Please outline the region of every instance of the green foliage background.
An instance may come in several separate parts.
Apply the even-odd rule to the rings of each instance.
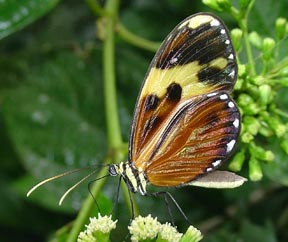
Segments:
[[[102,163],[104,159],[117,163],[122,160],[114,160],[108,143],[103,88],[103,44],[101,37],[105,32],[101,27],[101,19],[92,15],[93,1],[75,1],[5,0],[0,2],[0,182],[0,235],[3,241],[65,241],[84,199],[91,199],[86,182],[69,195],[62,206],[58,206],[59,197],[72,185],[83,177],[84,171],[46,185],[27,198],[25,193],[38,181],[65,171]],[[272,150],[275,157],[271,162],[260,162],[264,175],[262,180],[257,182],[249,181],[241,187],[233,190],[212,190],[190,187],[170,190],[194,225],[202,231],[206,242],[241,241],[288,241],[288,211],[288,157],[279,144],[287,141],[288,137],[286,133],[280,140],[278,136],[260,137],[258,145],[265,150]],[[228,14],[224,12],[220,13],[210,9],[199,1],[178,0],[144,1],[139,0],[121,1],[118,16],[122,24],[133,33],[150,40],[162,41],[175,25],[189,15],[199,12],[210,11],[221,17],[230,29],[237,27],[236,21]],[[154,52],[133,46],[122,39],[121,34],[116,36],[116,53],[115,57],[118,112],[123,140],[127,143],[135,103],[139,89]],[[255,31],[261,36],[275,37],[275,20],[279,17],[287,17],[288,2],[284,0],[277,1],[265,0],[255,2],[250,14],[248,28]],[[135,199],[141,214],[151,213],[162,221],[169,221],[164,201],[160,198],[142,197],[136,194]],[[115,216],[118,220],[117,230],[112,234],[112,238],[125,238],[130,217],[130,211],[125,202],[125,195],[121,193]],[[101,210],[107,212],[111,209],[117,185],[117,179],[109,179],[97,199]],[[288,78],[285,85],[275,87],[277,105],[287,112],[288,99],[287,94]],[[176,223],[180,231],[188,226],[176,209],[172,208]],[[279,60],[286,57],[285,39],[276,45],[281,48]],[[240,171],[243,176],[249,177],[249,165],[246,161]],[[255,50],[254,55],[255,69],[260,65],[261,54]],[[239,57],[243,65],[247,57],[243,52]],[[94,206],[89,216],[95,216],[98,210]],[[122,158],[128,151],[122,152]]]

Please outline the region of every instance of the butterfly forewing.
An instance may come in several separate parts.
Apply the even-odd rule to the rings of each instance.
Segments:
[[[219,19],[212,15],[208,14],[198,14],[187,18],[177,26],[167,37],[156,54],[147,73],[136,105],[130,140],[129,160],[134,160],[138,158],[142,149],[160,128],[163,123],[178,104],[180,102],[191,97],[221,90],[229,93],[233,88],[237,74],[237,67],[233,48],[225,26]]]
[[[129,161],[133,163],[137,169],[145,171],[150,182],[155,185],[178,185],[191,180],[213,168],[213,164],[222,162],[229,152],[224,153],[225,148],[229,143],[229,137],[237,137],[239,129],[231,125],[230,119],[239,120],[239,114],[237,108],[228,108],[226,101],[234,104],[229,95],[234,85],[237,75],[237,68],[236,59],[229,35],[223,23],[215,16],[208,14],[201,13],[189,17],[180,23],[167,37],[156,54],[148,70],[139,95],[135,110],[129,145]],[[227,100],[221,100],[220,96],[226,94]],[[210,125],[218,123],[214,130]],[[165,179],[171,180],[171,184],[165,183]],[[161,178],[165,184],[160,183]],[[216,120],[224,119],[220,122]],[[177,177],[173,181],[172,177]]]

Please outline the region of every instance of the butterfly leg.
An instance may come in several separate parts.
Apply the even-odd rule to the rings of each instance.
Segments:
[[[133,201],[131,196],[131,192],[129,188],[128,190],[129,200],[130,201],[131,209],[131,216],[130,223],[131,223],[133,219],[134,221],[135,215],[134,206]]]
[[[171,219],[172,224],[175,226],[174,223],[174,221],[170,206],[169,205],[168,199],[170,199],[175,206],[176,206],[178,210],[184,218],[190,225],[191,223],[190,221],[180,206],[174,198],[169,192],[165,191],[159,191],[161,192],[156,192],[146,195],[159,196],[163,196],[165,201],[165,203],[167,207],[168,212]]]
[[[172,213],[171,209],[169,205],[168,196],[169,193],[167,192],[157,192],[152,195],[157,196],[161,195],[164,196],[164,200],[169,214],[171,221],[172,224],[175,228],[175,223]]]
[[[114,202],[111,213],[112,215],[115,210],[116,208],[116,204],[117,205],[119,201],[120,187],[121,182],[122,178],[120,175],[118,185],[117,184],[117,189]]]
[[[92,192],[92,186],[95,181],[98,181],[96,180],[92,180],[94,181],[90,181],[88,184],[88,190],[93,199],[98,210],[101,215],[101,211],[96,199]]]

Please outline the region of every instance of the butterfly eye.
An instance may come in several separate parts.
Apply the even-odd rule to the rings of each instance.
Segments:
[[[116,170],[115,165],[109,165],[108,172],[110,175],[111,176],[117,176],[118,174]]]

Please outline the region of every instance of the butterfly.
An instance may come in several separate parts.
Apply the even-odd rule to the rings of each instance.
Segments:
[[[234,150],[240,131],[240,114],[236,104],[230,96],[232,90],[237,78],[237,66],[235,53],[227,29],[222,21],[217,17],[208,13],[198,13],[187,18],[176,26],[163,42],[152,61],[145,78],[136,104],[129,143],[129,155],[127,161],[117,164],[110,165],[109,172],[112,176],[118,175],[122,176],[128,187],[133,192],[138,192],[143,195],[147,194],[146,188],[147,184],[163,187],[175,187],[189,184],[212,172],[230,157]]]
[[[146,188],[148,184],[160,187],[175,187],[187,185],[218,186],[240,186],[246,179],[228,172],[218,172],[214,171],[231,156],[235,148],[240,131],[240,114],[236,104],[230,95],[237,78],[237,66],[235,53],[227,29],[222,21],[217,17],[209,13],[198,13],[187,18],[176,26],[163,42],[151,63],[141,88],[136,105],[130,135],[128,160],[117,164],[109,165],[108,172],[110,176],[120,176],[126,183],[129,191],[136,192],[147,196]],[[28,195],[39,186],[51,180],[47,179],[34,187],[29,191]]]

